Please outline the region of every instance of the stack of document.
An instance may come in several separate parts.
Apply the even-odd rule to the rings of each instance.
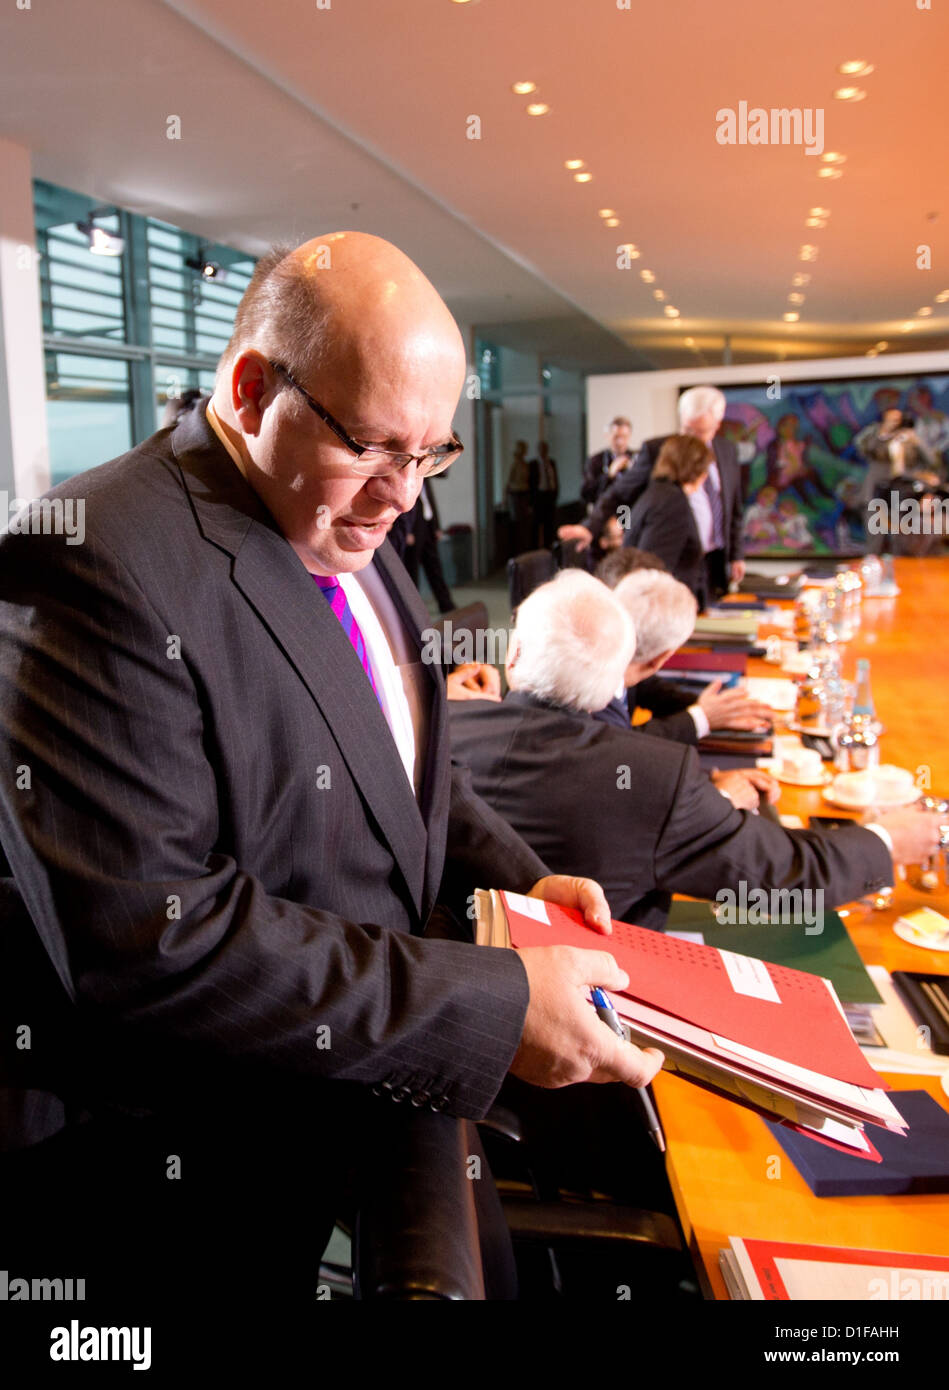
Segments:
[[[519,948],[559,944],[609,951],[629,977],[629,988],[611,995],[614,1006],[634,1043],[659,1048],[665,1055],[665,1068],[700,1086],[826,1144],[879,1163],[879,1155],[863,1129],[869,1123],[903,1135],[908,1127],[851,1035],[834,987],[827,979],[732,952],[614,922],[612,936],[605,938],[587,926],[579,912],[514,893],[476,892],[477,940],[481,944]]]
[[[755,643],[760,614],[756,612],[739,612],[737,616],[711,615],[699,616],[696,620],[692,636],[689,641],[690,646],[700,645],[704,642],[749,647]]]
[[[841,1300],[864,1301],[887,1300],[944,1300],[949,1290],[949,1259],[945,1256],[799,1244],[770,1240],[755,1240],[729,1236],[729,1248],[719,1252],[720,1267],[732,1300]]]

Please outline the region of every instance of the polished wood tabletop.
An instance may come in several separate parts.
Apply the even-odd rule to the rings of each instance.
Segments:
[[[949,1196],[816,1198],[758,1116],[664,1072],[653,1083],[668,1144],[667,1169],[683,1228],[709,1295],[728,1298],[718,1265],[718,1252],[734,1236],[949,1255]],[[870,658],[874,703],[885,730],[881,740],[881,759],[921,773],[933,794],[949,797],[949,558],[896,559],[897,598],[865,600],[860,630],[844,651],[844,676],[852,680],[858,656]],[[857,904],[849,905],[845,921],[864,962],[888,968],[949,973],[949,954],[912,947],[893,934],[892,925],[899,914],[925,905],[949,915],[949,890],[943,881],[935,892],[924,892],[898,881],[891,906],[882,911]],[[824,801],[821,791],[783,786],[777,812],[806,818],[813,814],[846,815]],[[937,1079],[910,1075],[883,1075],[894,1089],[925,1089],[949,1111],[949,1098]],[[752,659],[748,675],[781,675],[777,667]]]

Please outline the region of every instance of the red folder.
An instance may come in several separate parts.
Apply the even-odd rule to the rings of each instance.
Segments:
[[[609,951],[631,980],[626,995],[740,1044],[866,1089],[882,1089],[884,1083],[862,1054],[851,1033],[831,987],[819,977],[614,921],[612,935],[606,938],[586,925],[578,911],[502,893],[514,947],[562,944]],[[530,903],[526,913],[518,903]]]
[[[677,652],[664,663],[663,670],[685,672],[694,670],[707,671],[738,672],[741,676],[747,672],[748,654],[740,653],[694,650]]]

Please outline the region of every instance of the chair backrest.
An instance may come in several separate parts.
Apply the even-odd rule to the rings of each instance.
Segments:
[[[479,640],[479,635],[488,631],[490,621],[487,606],[481,601],[477,601],[441,615],[438,625],[442,635],[442,664],[446,670],[464,661],[482,659],[475,654],[489,650],[486,640]]]
[[[592,570],[593,547],[589,546],[584,550],[580,551],[576,540],[558,540],[554,542],[552,549],[555,560],[559,569],[574,567]]]
[[[511,558],[508,562],[507,569],[510,600],[512,611],[536,588],[553,578],[557,571],[557,564],[553,553],[548,550],[533,550]]]

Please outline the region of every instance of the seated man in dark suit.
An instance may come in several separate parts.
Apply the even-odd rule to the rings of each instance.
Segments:
[[[664,924],[673,891],[713,900],[720,889],[738,890],[739,882],[768,889],[822,888],[829,907],[893,883],[894,862],[918,862],[934,851],[939,839],[938,816],[910,810],[881,815],[875,827],[848,826],[833,832],[793,831],[730,805],[701,771],[693,748],[628,732],[596,721],[591,712],[623,671],[624,654],[614,635],[617,598],[594,578],[572,569],[534,591],[520,606],[507,660],[509,692],[501,704],[473,700],[449,704],[453,750],[470,765],[478,792],[519,831],[545,861],[563,872],[595,875],[604,884],[615,913],[623,920],[658,930]]]
[[[676,682],[660,678],[656,673],[692,634],[697,608],[693,594],[675,581],[625,590],[628,602],[636,592],[640,596],[631,612],[638,636],[637,665],[634,683],[618,694],[597,717],[626,728],[640,706],[652,713],[648,724],[635,726],[654,736],[695,744],[713,729],[767,729],[771,712],[765,704],[750,698],[742,687],[723,690],[720,680],[711,682],[696,699],[692,691]],[[650,552],[627,546],[602,559],[595,574],[613,590],[625,576],[644,571],[666,574],[663,563]]]
[[[608,907],[597,884],[549,877],[540,858],[471,789],[467,771],[452,763],[440,670],[421,658],[428,616],[386,537],[397,516],[416,505],[424,477],[446,468],[462,451],[451,422],[466,370],[463,338],[435,288],[401,251],[376,237],[347,231],[263,256],[240,305],[211,400],[125,455],[52,490],[84,511],[85,543],[14,521],[0,541],[0,840],[13,874],[2,885],[0,951],[32,1018],[59,1016],[55,1046],[37,1025],[45,1062],[6,1107],[25,1127],[2,1132],[3,1147],[18,1148],[15,1213],[30,1270],[94,1272],[89,1297],[138,1296],[149,1310],[189,1288],[187,1307],[246,1291],[313,1300],[319,1259],[337,1212],[358,1206],[362,1156],[384,1149],[393,1129],[462,1127],[485,1114],[508,1071],[540,1087],[585,1080],[649,1081],[661,1059],[620,1042],[587,1005],[583,982],[614,986],[626,978],[606,952],[494,951],[473,945],[465,906],[474,888],[493,884],[568,900],[602,924]],[[478,1206],[490,1205],[491,1179],[475,1184]],[[40,1170],[52,1148],[75,1161]],[[0,1057],[0,1087],[8,1076],[10,1047]],[[39,1199],[23,1200],[30,1171]],[[3,1018],[8,1037],[24,1018]],[[9,959],[14,930],[24,949]]]

